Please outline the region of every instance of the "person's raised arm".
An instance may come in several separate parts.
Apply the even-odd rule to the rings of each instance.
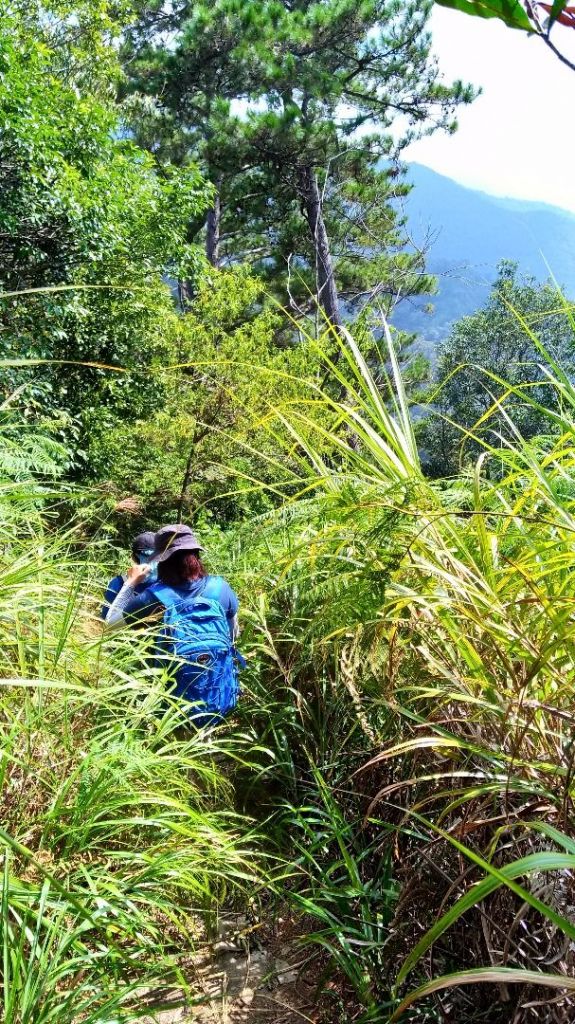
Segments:
[[[135,587],[144,581],[148,574],[150,569],[149,565],[145,564],[131,566],[126,575],[126,579],[122,587],[110,605],[104,620],[104,625],[108,627],[120,625],[125,623],[125,612],[127,608],[131,612],[131,606],[136,598],[135,591]]]
[[[105,621],[110,608],[114,600],[122,588],[124,581],[122,576],[115,576],[109,583],[104,594],[103,603],[101,607],[100,617],[102,621]]]

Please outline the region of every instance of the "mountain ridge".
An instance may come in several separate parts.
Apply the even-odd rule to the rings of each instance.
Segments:
[[[518,263],[520,271],[543,281],[553,276],[568,295],[575,295],[575,214],[554,205],[536,201],[494,196],[465,186],[420,164],[408,164],[407,179],[414,187],[403,202],[408,231],[415,245],[428,249],[427,265],[430,272],[438,276],[438,294],[401,302],[392,318],[397,327],[420,334],[423,349],[431,350],[447,336],[453,323],[477,310],[485,303],[496,275],[497,263],[507,258]],[[434,307],[431,314],[425,311],[430,304]]]

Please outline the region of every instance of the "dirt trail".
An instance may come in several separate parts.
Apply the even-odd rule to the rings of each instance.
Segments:
[[[144,1024],[314,1024],[315,1018],[308,988],[298,976],[297,952],[289,948],[271,949],[264,946],[250,950],[234,919],[222,922],[219,940],[195,958],[191,971],[190,986],[195,993],[205,997],[200,1004],[159,1010],[144,1018]],[[181,1002],[181,994],[174,991],[174,1003]]]

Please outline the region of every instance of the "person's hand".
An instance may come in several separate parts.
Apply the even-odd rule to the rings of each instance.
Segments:
[[[127,581],[134,586],[142,583],[150,572],[150,566],[147,564],[138,564],[130,567],[127,573]]]

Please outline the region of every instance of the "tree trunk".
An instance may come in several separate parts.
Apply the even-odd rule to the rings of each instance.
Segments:
[[[181,523],[182,521],[187,491],[191,479],[195,450],[195,438],[194,436],[186,465],[178,503],[178,515],[177,522]]]
[[[216,191],[212,208],[208,212],[206,226],[206,255],[208,260],[211,265],[217,268],[219,265],[220,254],[219,256],[220,235],[221,221],[221,202],[220,198],[221,178],[216,183]]]
[[[343,326],[328,237],[322,210],[322,201],[316,173],[310,166],[301,170],[301,183],[303,207],[309,227],[315,255],[318,300],[330,323],[336,328]]]
[[[178,302],[182,312],[186,312],[188,309],[192,299],[192,282],[187,280],[178,280]]]

